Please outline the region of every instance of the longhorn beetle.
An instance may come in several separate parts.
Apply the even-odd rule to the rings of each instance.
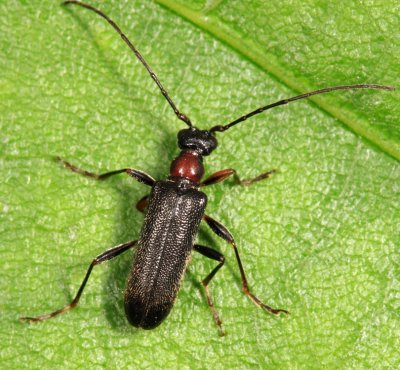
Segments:
[[[209,283],[224,263],[225,259],[221,253],[204,245],[193,244],[201,219],[205,221],[213,232],[230,244],[233,248],[241,276],[242,289],[255,305],[272,314],[290,313],[286,310],[273,308],[265,304],[250,291],[246,276],[234,238],[224,225],[205,214],[207,198],[200,188],[221,182],[234,175],[239,185],[248,185],[269,178],[275,171],[265,172],[250,180],[240,180],[234,169],[221,170],[202,180],[204,172],[203,157],[211,154],[217,147],[216,132],[223,132],[255,115],[272,108],[315,95],[338,90],[367,89],[394,90],[392,87],[373,84],[348,85],[324,88],[279,101],[259,108],[225,125],[217,125],[205,131],[194,127],[189,117],[179,110],[153,71],[139,52],[115,22],[101,11],[90,5],[77,1],[65,1],[63,5],[75,4],[94,12],[103,18],[110,24],[140,61],[156,84],[178,118],[189,127],[178,131],[178,145],[181,151],[171,164],[169,177],[165,180],[157,181],[143,171],[127,168],[99,174],[85,171],[58,157],[57,158],[68,169],[81,175],[98,180],[104,180],[114,175],[125,173],[151,188],[151,193],[140,200],[137,205],[138,210],[146,213],[144,223],[138,240],[126,242],[108,250],[94,258],[88,269],[75,298],[67,305],[51,313],[33,317],[20,318],[29,322],[39,322],[56,316],[69,310],[77,305],[94,266],[111,259],[134,247],[136,252],[125,290],[125,312],[128,320],[133,326],[148,329],[156,328],[168,315],[173,305],[192,250],[218,262],[217,266],[210,272],[202,282],[210,309],[222,336],[224,333],[223,326],[209,291]]]

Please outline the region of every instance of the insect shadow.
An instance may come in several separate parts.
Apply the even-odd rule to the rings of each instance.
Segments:
[[[110,238],[109,245],[115,245],[128,240],[138,239],[144,218],[144,215],[136,209],[135,204],[148,192],[145,186],[136,182],[133,179],[120,176],[103,183],[108,184],[107,188],[111,191],[117,192],[119,199],[115,207],[114,213],[116,216],[116,225],[114,235]],[[102,308],[104,309],[106,318],[113,329],[123,332],[137,333],[132,326],[127,325],[127,321],[125,316],[123,294],[125,287],[127,278],[132,265],[132,257],[136,251],[132,250],[121,255],[120,257],[110,261],[102,291]],[[176,145],[176,137],[166,130],[162,130],[158,136],[161,143],[153,148],[154,160],[156,162],[158,158],[169,158],[174,156],[177,152]],[[168,167],[157,166],[155,177],[163,178],[168,170]],[[201,290],[201,284],[193,277],[193,283],[197,284],[199,290]],[[132,102],[132,107],[136,103]]]

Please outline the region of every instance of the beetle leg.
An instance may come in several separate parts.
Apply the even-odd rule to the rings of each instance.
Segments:
[[[221,336],[224,336],[225,334],[219,315],[215,307],[209,291],[208,284],[218,271],[223,265],[225,261],[225,257],[220,253],[208,247],[201,245],[193,245],[194,250],[200,253],[204,256],[214,260],[219,261],[219,263],[211,272],[206,278],[202,280],[202,284],[204,287],[207,298],[208,304],[212,312],[214,319],[216,323],[219,328]]]
[[[139,182],[143,183],[149,186],[154,186],[155,180],[151,176],[142,171],[134,169],[128,168],[121,169],[100,174],[94,173],[81,169],[62,159],[62,158],[58,156],[54,158],[63,164],[64,167],[74,172],[87,177],[92,178],[96,180],[104,180],[110,177],[124,172],[135,179]]]
[[[236,173],[237,172],[233,169],[226,169],[215,172],[206,178],[206,179],[202,181],[200,185],[202,186],[206,186],[215,184],[221,182],[225,180],[232,175]]]
[[[67,311],[77,306],[81,295],[84,289],[92,271],[93,267],[104,262],[109,260],[117,256],[131,248],[138,242],[136,240],[121,244],[106,251],[94,258],[87,271],[84,279],[75,297],[72,302],[62,308],[55,311],[51,313],[42,315],[35,317],[22,317],[19,319],[32,323],[41,321],[49,319]]]
[[[234,175],[236,184],[246,186],[248,186],[254,183],[262,180],[267,179],[278,171],[274,169],[270,171],[263,173],[252,179],[241,180],[237,174],[236,170],[232,169],[225,169],[216,172],[212,174],[202,181],[200,185],[205,186],[212,185],[221,182],[225,180],[230,176]]]
[[[280,309],[276,309],[269,306],[265,304],[258,298],[254,295],[250,291],[245,273],[239,254],[238,250],[232,235],[230,233],[222,224],[208,216],[205,214],[203,218],[213,231],[220,237],[232,245],[240,271],[242,283],[242,289],[245,294],[251,299],[254,304],[263,309],[273,314],[277,315],[281,313],[289,314],[288,310]]]
[[[144,213],[146,209],[148,206],[148,201],[149,195],[147,195],[140,199],[136,205],[136,209],[142,213]]]

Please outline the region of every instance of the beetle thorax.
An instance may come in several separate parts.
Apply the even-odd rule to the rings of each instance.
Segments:
[[[192,181],[198,185],[204,173],[204,169],[202,161],[202,157],[210,154],[217,146],[217,141],[214,135],[210,131],[204,130],[200,130],[194,127],[190,127],[190,128],[179,131],[178,136],[178,144],[181,150],[181,152],[177,158],[175,158],[171,165],[170,172],[170,178],[183,178]]]
[[[183,150],[176,159],[175,158],[171,164],[170,171],[170,178],[183,178],[194,182],[199,183],[204,173],[204,167],[202,163],[202,157],[197,152],[190,150]]]

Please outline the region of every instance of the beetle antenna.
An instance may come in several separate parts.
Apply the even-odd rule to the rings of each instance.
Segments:
[[[94,12],[105,19],[115,30],[119,34],[122,39],[129,47],[146,69],[160,90],[162,94],[168,102],[171,107],[178,118],[184,122],[190,127],[192,127],[192,124],[188,116],[181,112],[180,112],[155,74],[143,57],[140,53],[127,37],[121,30],[117,24],[105,14],[103,12],[92,6],[79,1],[69,0],[62,3],[64,5],[74,4],[90,10]]]
[[[263,112],[264,111],[273,108],[277,106],[284,105],[294,101],[310,97],[311,96],[338,90],[344,90],[367,89],[383,90],[392,91],[396,89],[394,87],[374,84],[360,84],[356,85],[347,85],[331,87],[321,89],[295,96],[288,99],[284,99],[257,109],[249,113],[242,116],[237,119],[226,125],[218,125],[213,127],[208,131],[213,132],[222,132],[239,123],[244,121],[253,116]]]

